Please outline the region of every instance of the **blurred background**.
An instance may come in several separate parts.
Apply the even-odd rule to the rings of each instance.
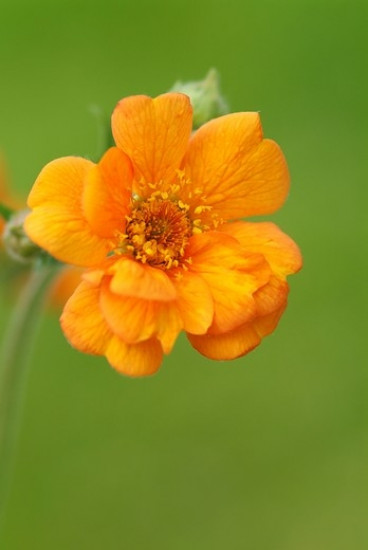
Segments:
[[[362,550],[368,548],[368,445],[367,370],[362,343],[367,329],[367,78],[366,74],[368,4],[358,0],[223,0],[168,1],[128,0],[1,0],[0,39],[0,148],[5,157],[12,186],[19,196],[25,196],[43,165],[54,158],[70,154],[94,156],[97,148],[97,124],[88,109],[98,104],[108,115],[122,96],[138,93],[156,95],[169,89],[176,80],[202,79],[211,66],[220,70],[223,91],[233,111],[260,110],[266,135],[282,145],[292,173],[292,191],[284,208],[270,218],[295,239],[303,251],[305,266],[292,280],[289,306],[276,332],[252,353],[231,363],[216,363],[199,356],[182,337],[155,377],[136,381],[120,376],[101,359],[80,354],[68,346],[58,326],[58,312],[47,312],[33,353],[14,477],[6,524],[0,544],[3,550],[77,550],[81,549],[216,550]],[[3,333],[12,305],[2,289],[0,329]]]

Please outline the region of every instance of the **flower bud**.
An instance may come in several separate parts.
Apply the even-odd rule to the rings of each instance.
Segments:
[[[33,242],[29,238],[25,232],[23,227],[24,221],[29,212],[28,210],[22,210],[11,216],[5,225],[2,237],[5,249],[11,258],[22,263],[29,263],[43,255],[46,253]]]
[[[170,91],[183,93],[189,96],[193,109],[193,128],[196,129],[205,123],[212,119],[225,114],[229,113],[229,108],[226,101],[220,93],[219,80],[218,72],[214,69],[210,69],[203,81],[195,81],[184,83],[179,81],[175,83],[173,87]]]

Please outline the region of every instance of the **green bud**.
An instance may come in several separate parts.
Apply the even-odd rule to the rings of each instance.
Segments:
[[[220,93],[219,78],[218,72],[214,69],[210,69],[203,81],[195,81],[184,83],[179,81],[175,83],[173,87],[170,91],[183,93],[189,96],[193,109],[193,127],[196,129],[213,118],[229,113],[229,108],[226,101]]]
[[[22,210],[11,216],[5,225],[2,237],[5,249],[11,258],[22,263],[29,263],[47,254],[33,242],[29,238],[25,232],[23,227],[24,221],[29,212],[28,210]]]

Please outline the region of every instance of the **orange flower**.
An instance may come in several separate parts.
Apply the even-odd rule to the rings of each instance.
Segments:
[[[60,260],[87,268],[82,281],[67,303],[61,318],[61,325],[71,344],[81,351],[104,356],[118,371],[133,376],[149,375],[159,369],[163,354],[169,353],[180,331],[185,330],[193,346],[205,356],[216,359],[232,359],[246,353],[259,344],[263,337],[274,330],[286,305],[288,290],[286,275],[296,272],[301,266],[301,256],[295,243],[272,223],[227,222],[247,216],[271,213],[281,206],[289,191],[289,174],[282,152],[275,142],[263,138],[259,115],[255,113],[236,113],[212,120],[192,135],[192,111],[188,97],[182,94],[168,93],[154,99],[144,96],[129,97],[119,102],[112,116],[112,129],[116,146],[108,150],[97,165],[83,158],[69,157],[53,161],[42,170],[29,196],[29,205],[33,210],[26,221],[26,230],[32,239]]]

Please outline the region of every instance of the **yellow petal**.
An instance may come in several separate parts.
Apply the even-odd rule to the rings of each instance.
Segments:
[[[192,127],[192,109],[188,97],[182,94],[174,93],[167,93],[154,99],[142,95],[125,98],[119,102],[112,116],[112,131],[116,143],[131,159],[134,167],[136,180],[148,183],[157,183],[162,180],[167,182],[173,179],[185,153]]]
[[[251,215],[272,213],[282,205],[288,193],[289,185],[289,174],[285,159],[278,145],[271,140],[262,140],[262,130],[258,113],[234,113],[213,120],[201,127],[193,136],[189,144],[188,151],[184,161],[184,167],[194,187],[203,188],[208,204],[225,219],[232,219]]]

